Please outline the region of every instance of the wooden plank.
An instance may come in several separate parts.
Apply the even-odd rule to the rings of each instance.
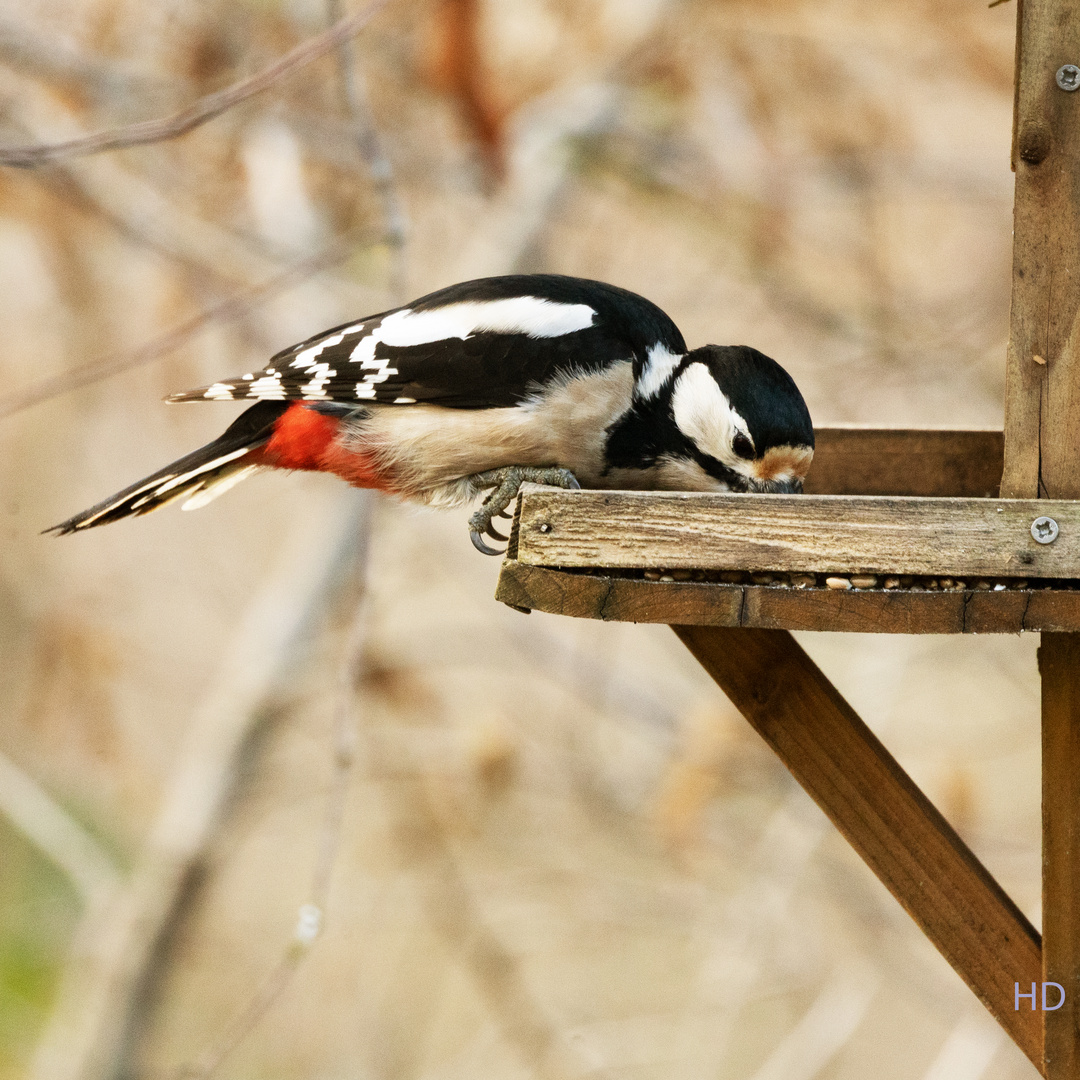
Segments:
[[[943,499],[662,492],[563,491],[528,485],[522,489],[516,557],[526,564],[569,567],[741,569],[758,571],[879,573],[966,576],[1080,577],[1080,503],[1042,500]],[[1029,531],[1033,520],[1051,514],[1061,531],[1056,543],[1037,544]]]
[[[815,428],[816,449],[805,487],[806,494],[827,494],[921,496],[996,497],[1003,466],[1003,432],[991,430],[880,429],[847,427]]]
[[[1016,154],[1012,310],[1006,376],[1004,496],[1066,498],[1080,496],[1080,334],[1076,333],[1080,314],[1080,202],[1076,194],[1080,179],[1080,92],[1067,92],[1057,86],[1055,74],[1063,64],[1080,64],[1080,25],[1074,5],[1066,0],[1025,0],[1019,15],[1019,69],[1016,103]]]
[[[844,632],[902,633],[1000,633],[1080,631],[1080,590],[935,591],[833,590],[819,587],[807,589],[691,581],[663,582],[623,577],[601,571],[588,573],[525,565],[508,558],[502,566],[495,598],[514,607],[576,617],[615,621]]]
[[[1044,934],[1043,981],[1064,987],[1064,1004],[1058,1009],[1044,1012],[1046,1075],[1053,1080],[1080,1077],[1080,862],[1080,770],[1075,766],[1080,757],[1080,685],[1076,679],[1080,668],[1080,634],[1044,634],[1039,654],[1042,683],[1042,743],[1043,765],[1042,794],[1043,832],[1043,930]],[[1049,1006],[1058,1002],[1058,992],[1049,987],[1047,994]]]
[[[1035,1065],[1042,1067],[1042,1013],[1014,1009],[1014,984],[1040,981],[1042,970],[1038,933],[925,796],[787,632],[675,626],[674,631],[896,898]]]

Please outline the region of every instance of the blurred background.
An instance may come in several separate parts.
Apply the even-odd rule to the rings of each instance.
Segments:
[[[247,371],[304,336],[471,276],[544,270],[600,278],[642,293],[671,313],[690,343],[751,343],[781,361],[801,385],[817,423],[1000,427],[1009,302],[1014,4],[953,0],[390,0],[349,44],[181,138],[0,176],[0,1080],[211,1077],[325,1080],[668,1078],[684,1080],[1020,1080],[1037,1074],[666,629],[522,615],[492,600],[498,564],[469,545],[465,512],[417,511],[313,475],[261,475],[197,514],[164,512],[62,540],[39,532],[220,433],[237,405],[164,406],[163,394]],[[1038,926],[1039,917],[1039,748],[1035,638],[894,638],[810,634],[800,640]],[[4,0],[0,5],[0,143],[56,140],[163,115],[262,70],[360,5],[354,0]]]

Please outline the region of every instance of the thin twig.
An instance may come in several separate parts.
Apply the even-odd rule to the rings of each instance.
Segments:
[[[280,274],[254,287],[237,293],[185,320],[170,330],[132,350],[115,353],[46,379],[0,400],[0,420],[73,390],[155,361],[176,350],[208,325],[236,320],[258,305],[348,257],[356,248],[356,235],[339,239],[322,251],[289,267]]]
[[[63,141],[0,148],[0,164],[28,169],[59,158],[97,153],[167,140],[183,135],[246,100],[268,89],[280,81],[335,49],[339,44],[360,31],[390,0],[374,0],[365,9],[341,20],[331,29],[304,42],[258,74],[202,98],[172,116],[143,122]]]

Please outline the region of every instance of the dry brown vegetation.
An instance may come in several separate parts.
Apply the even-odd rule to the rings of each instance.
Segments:
[[[690,342],[749,342],[782,360],[803,388],[817,422],[1000,425],[1009,287],[1013,7],[974,0],[392,0],[349,45],[177,140],[0,173],[0,497],[0,1079],[51,1080],[195,1076],[396,1080],[622,1078],[1018,1080],[1035,1072],[664,628],[583,624],[505,609],[491,600],[497,567],[469,545],[464,518],[354,497],[336,481],[310,476],[260,477],[198,514],[163,513],[59,541],[38,532],[216,434],[235,409],[161,405],[163,394],[249,369],[277,349],[329,325],[479,274],[539,269],[601,278],[644,293],[672,314]],[[169,114],[264,68],[356,6],[325,0],[9,0],[0,10],[0,143],[59,140]],[[1039,913],[1036,641],[802,636],[809,650],[1035,921]],[[303,904],[323,909],[323,933],[308,946],[294,936]]]

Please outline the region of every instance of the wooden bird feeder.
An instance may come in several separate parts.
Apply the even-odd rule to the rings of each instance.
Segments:
[[[669,624],[1043,1075],[1052,1080],[1080,1077],[1080,94],[1067,66],[1080,64],[1080,16],[1067,0],[1018,0],[1017,71],[1012,158],[1016,174],[1012,305],[1004,432],[819,428],[816,454],[804,496],[523,490],[496,597],[512,606],[590,618]],[[880,633],[1041,633],[1043,804],[1043,932],[1041,936],[792,637],[791,629]],[[1014,995],[1052,981],[1066,989],[1063,1007],[1045,1012]],[[837,589],[823,585],[826,575],[875,575],[872,587]],[[768,583],[768,572],[786,574],[786,587]]]

